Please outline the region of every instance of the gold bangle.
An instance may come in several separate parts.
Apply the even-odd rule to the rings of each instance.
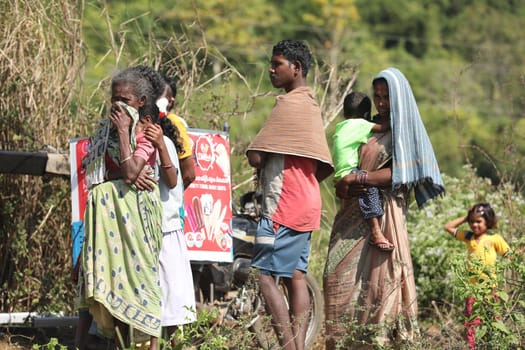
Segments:
[[[120,164],[122,164],[127,161],[131,159],[132,157],[132,155],[129,156],[120,161]]]

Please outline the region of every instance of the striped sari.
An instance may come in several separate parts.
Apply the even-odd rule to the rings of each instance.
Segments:
[[[445,192],[434,152],[423,123],[409,83],[403,74],[395,68],[389,68],[380,72],[376,78],[384,79],[387,83],[389,92],[391,131],[371,138],[360,154],[360,168],[371,171],[379,169],[389,160],[392,168],[392,187],[383,188],[384,214],[379,220],[383,234],[396,248],[391,252],[383,252],[368,244],[370,228],[362,217],[356,198],[345,200],[334,221],[324,273],[326,324],[326,344],[328,350],[339,348],[344,349],[374,348],[375,344],[386,345],[398,341],[410,341],[418,334],[417,317],[417,298],[414,274],[406,225],[407,196],[413,190],[417,204],[420,208],[429,200]]]
[[[417,296],[405,219],[406,211],[405,193],[394,193],[389,189],[383,189],[384,215],[379,219],[384,236],[396,246],[393,252],[383,252],[368,244],[370,228],[364,219],[359,208],[357,197],[343,201],[342,206],[335,219],[332,230],[324,273],[324,278],[326,329],[326,349],[343,349],[374,348],[373,343],[387,344],[394,338],[408,340],[413,338],[418,331],[417,320]],[[369,143],[370,159],[374,159],[374,164],[368,165],[360,164],[363,168],[373,170],[390,159],[391,141],[391,132],[379,135]]]

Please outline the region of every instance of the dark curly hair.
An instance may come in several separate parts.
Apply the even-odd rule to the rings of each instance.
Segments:
[[[161,75],[166,85],[167,85],[171,88],[173,96],[174,97],[176,97],[177,93],[177,89],[175,80],[169,77],[167,74],[163,73]]]
[[[139,118],[141,119],[146,118],[144,117],[149,116],[151,117],[154,124],[158,124],[159,122],[160,117],[160,112],[157,105],[154,103],[147,102],[142,106],[138,108]]]
[[[161,76],[164,82],[163,96],[164,95],[165,97],[165,92],[166,92],[168,88],[170,88],[172,92],[172,96],[174,100],[175,99],[177,94],[177,88],[175,80],[171,78],[167,75],[165,73],[161,73]],[[169,101],[169,103],[167,107],[167,112],[171,111],[174,107],[175,102],[174,101]]]
[[[144,99],[145,103],[155,103],[157,99],[161,96],[164,90],[164,82],[161,76],[153,68],[146,66],[134,66],[125,69],[117,73],[112,79],[111,85],[112,87],[123,84],[128,84],[132,86],[135,94],[139,100]]]
[[[282,40],[274,46],[272,51],[272,55],[281,55],[289,61],[292,62],[299,62],[301,66],[303,78],[306,77],[310,66],[312,62],[312,56],[310,51],[307,45],[303,41],[287,39],[288,40]]]
[[[357,117],[367,119],[369,119],[371,111],[371,101],[369,97],[365,93],[359,92],[352,92],[345,97],[343,105],[343,114],[345,118]]]
[[[487,228],[490,229],[497,227],[497,221],[495,213],[493,209],[489,203],[477,203],[470,208],[467,215],[468,221],[469,223],[471,219],[471,215],[476,214],[481,216],[485,219]]]
[[[387,85],[388,87],[388,83],[387,80],[383,77],[379,77],[375,78],[372,82],[372,86],[374,86],[378,83],[383,83]]]

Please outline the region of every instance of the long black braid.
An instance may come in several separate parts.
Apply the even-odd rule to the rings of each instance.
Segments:
[[[163,131],[164,135],[166,135],[174,144],[176,148],[178,154],[184,153],[184,149],[181,140],[180,133],[177,127],[172,123],[170,119],[165,116],[165,117],[159,119],[159,123]]]
[[[172,95],[174,99],[177,94],[177,90],[175,80],[171,78],[164,73],[160,75],[163,80],[163,92],[169,87],[172,91]],[[177,139],[179,144],[180,144],[180,148],[176,146],[179,154],[186,152],[183,147],[182,140],[180,134],[180,132],[177,127],[173,124],[169,118],[162,118],[161,121],[164,119],[168,120],[173,128],[173,132]],[[168,113],[173,107],[173,103],[172,101],[168,107]],[[167,128],[165,132],[171,133],[171,129]],[[164,128],[163,126],[163,130],[165,130]]]

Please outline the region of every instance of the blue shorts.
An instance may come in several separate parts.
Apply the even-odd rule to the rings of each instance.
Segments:
[[[307,273],[310,245],[311,231],[305,232],[299,232],[285,226],[279,225],[277,232],[274,231],[273,225],[273,221],[265,217],[261,217],[258,226],[255,240],[254,251],[254,256],[252,260],[252,267],[258,268],[260,273],[268,275],[291,278],[296,270]]]

